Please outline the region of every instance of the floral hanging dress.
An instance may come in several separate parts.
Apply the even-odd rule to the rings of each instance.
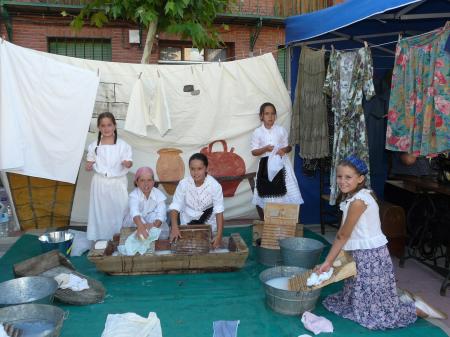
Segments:
[[[340,161],[353,154],[366,162],[369,167],[369,156],[367,134],[365,119],[362,104],[363,92],[367,100],[375,95],[373,80],[373,72],[371,52],[369,48],[364,47],[355,51],[347,52],[343,52],[333,49],[331,53],[324,88],[325,94],[332,96],[332,109],[334,116],[334,137],[332,157],[332,165],[330,175],[330,204],[334,205],[336,201],[338,190],[336,182],[336,168]],[[367,184],[370,186],[369,174]]]
[[[450,91],[449,87],[450,63],[450,54],[444,49],[450,34],[450,27],[448,23],[445,27],[420,36],[400,40],[397,45],[395,64],[392,79],[388,116],[388,122],[386,138],[386,149],[412,153],[418,156],[430,156],[450,150]]]

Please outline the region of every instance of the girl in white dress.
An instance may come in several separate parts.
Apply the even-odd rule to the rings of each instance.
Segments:
[[[122,223],[124,212],[127,206],[128,199],[127,182],[127,174],[129,169],[132,165],[132,149],[125,141],[117,138],[116,122],[113,114],[106,112],[98,115],[97,125],[99,132],[97,141],[90,144],[88,150],[86,168],[87,171],[94,171],[94,175],[91,183],[89,213],[87,231],[87,238],[90,240],[110,240],[115,233],[119,233]]]
[[[166,203],[165,205],[166,196],[158,189],[154,187],[154,174],[152,169],[148,167],[141,167],[136,172],[134,180],[135,188],[129,195],[128,208],[126,211],[123,223],[123,227],[137,227],[137,233],[138,237],[142,236],[147,239],[148,235],[148,231],[153,227],[161,228],[160,239],[167,239],[169,236],[169,228],[166,221]]]
[[[252,156],[260,156],[257,173],[256,184],[252,203],[257,206],[259,216],[263,221],[264,217],[263,210],[266,202],[277,203],[304,204],[295,174],[290,161],[286,154],[290,152],[292,148],[288,144],[288,135],[286,130],[281,126],[275,124],[276,116],[276,109],[273,104],[268,102],[261,105],[259,114],[262,125],[253,132],[251,143]],[[282,161],[283,167],[270,182],[268,172],[268,162],[270,156],[280,156]]]
[[[170,240],[173,241],[181,237],[178,225],[195,224],[210,224],[215,237],[212,242],[213,248],[219,248],[222,240],[223,224],[224,220],[223,216],[224,208],[222,187],[214,178],[207,174],[208,161],[206,156],[200,153],[196,153],[190,157],[189,162],[190,176],[182,179],[177,186],[172,202],[169,207],[170,212],[171,226]],[[177,219],[180,214],[180,221]]]

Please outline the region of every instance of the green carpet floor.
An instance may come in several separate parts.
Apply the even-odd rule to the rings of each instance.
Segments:
[[[133,312],[146,317],[150,311],[156,312],[160,320],[164,337],[207,337],[213,335],[212,325],[214,320],[239,320],[238,337],[296,337],[302,334],[313,334],[304,329],[299,317],[284,316],[271,311],[265,304],[264,290],[258,278],[260,272],[266,268],[255,262],[252,251],[244,268],[238,272],[222,273],[167,275],[118,276],[109,276],[97,271],[95,267],[85,256],[70,258],[78,271],[102,282],[107,290],[107,295],[103,303],[86,306],[72,306],[54,303],[70,313],[64,324],[61,337],[100,337],[103,330],[107,314]],[[324,288],[314,313],[332,320],[335,331],[331,336],[342,337],[364,336],[429,337],[447,336],[441,329],[422,319],[418,319],[416,323],[406,328],[386,331],[370,331],[351,321],[343,319],[325,310],[321,303],[323,297],[338,290],[342,285],[336,284]],[[41,253],[37,236],[23,235],[0,260],[0,282],[13,278],[12,265]],[[226,229],[225,234],[238,231],[251,248],[251,227]],[[327,243],[322,237],[307,230],[304,236],[315,238]]]

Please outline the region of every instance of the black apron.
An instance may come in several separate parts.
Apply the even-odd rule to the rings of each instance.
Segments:
[[[281,197],[287,194],[286,182],[286,171],[284,167],[278,172],[272,181],[269,181],[268,176],[268,157],[264,157],[260,159],[259,164],[257,176],[256,185],[258,196],[262,198],[271,197]]]
[[[213,212],[213,206],[212,206],[204,210],[202,214],[198,220],[194,220],[190,221],[187,225],[201,224],[205,224],[206,222],[211,216]]]

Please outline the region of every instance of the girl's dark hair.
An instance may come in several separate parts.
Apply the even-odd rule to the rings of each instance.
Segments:
[[[109,112],[103,112],[98,116],[97,123],[97,127],[99,128],[102,119],[107,118],[111,119],[111,120],[115,127],[116,126],[116,122],[115,118],[113,114]],[[97,147],[99,146],[102,136],[100,131],[99,129],[98,136],[97,145],[95,151],[96,155],[97,153]],[[114,131],[114,144],[116,144],[117,140],[117,126]]]
[[[194,153],[189,159],[189,166],[191,162],[191,161],[195,160],[199,160],[203,162],[204,165],[207,169],[208,165],[208,161],[207,156],[201,153]]]
[[[277,113],[276,109],[274,105],[275,104],[273,104],[269,102],[267,102],[263,103],[260,107],[259,112],[260,119],[262,120],[262,118],[264,111],[266,107],[272,107],[274,110],[275,114]]]

